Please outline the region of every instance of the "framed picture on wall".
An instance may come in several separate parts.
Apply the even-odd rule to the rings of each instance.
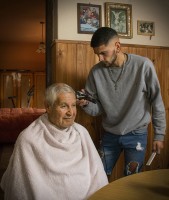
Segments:
[[[112,28],[116,30],[119,36],[119,37],[124,38],[131,38],[133,37],[132,24],[132,5],[128,4],[115,3],[107,2],[105,4],[105,25]]]
[[[77,15],[78,29],[78,33],[84,33],[89,34],[93,33],[92,34],[100,27],[101,27],[101,5],[87,4],[77,3]]]
[[[137,23],[137,34],[140,35],[154,36],[155,34],[155,23],[151,21],[144,21],[138,20]]]

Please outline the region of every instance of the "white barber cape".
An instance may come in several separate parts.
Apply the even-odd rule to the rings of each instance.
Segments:
[[[87,130],[79,124],[75,123],[69,128],[61,131],[49,122],[47,118],[47,114],[43,114],[19,135],[7,169],[2,178],[1,182],[1,186],[5,193],[5,200],[85,200],[96,191],[104,186],[108,183],[106,174],[105,174],[101,160]]]

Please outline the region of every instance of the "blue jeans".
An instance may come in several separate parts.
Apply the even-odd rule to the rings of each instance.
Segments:
[[[124,169],[124,175],[128,175],[140,172],[142,168],[144,162],[146,150],[147,142],[147,129],[143,129],[145,130],[137,131],[132,131],[124,135],[116,135],[111,133],[105,132],[104,133],[102,139],[100,143],[100,147],[99,151],[104,167],[105,171],[107,175],[111,175],[113,169],[122,151],[124,151],[125,166]]]

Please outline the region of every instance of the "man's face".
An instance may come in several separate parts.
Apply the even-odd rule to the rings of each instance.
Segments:
[[[76,115],[77,112],[76,107],[76,98],[74,93],[60,93],[56,101],[52,107],[51,106],[47,108],[48,118],[49,116],[49,121],[51,122],[58,127],[58,128],[63,129],[70,127],[74,122]]]
[[[116,64],[117,52],[117,50],[119,46],[119,42],[115,41],[117,40],[111,39],[113,40],[110,40],[108,44],[106,46],[104,45],[98,46],[100,47],[95,47],[94,49],[94,53],[98,55],[99,59],[99,61],[103,62],[104,63],[106,67],[110,67]]]

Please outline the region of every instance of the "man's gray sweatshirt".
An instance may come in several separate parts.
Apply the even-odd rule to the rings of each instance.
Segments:
[[[151,120],[151,115],[155,135],[153,140],[163,140],[165,132],[166,127],[165,110],[160,90],[160,86],[154,66],[152,62],[147,58],[140,56],[132,54],[128,54],[128,61],[124,64],[124,68],[120,67],[105,67],[104,63],[100,62],[93,67],[90,72],[87,80],[85,89],[97,99],[97,103],[95,104],[91,102],[85,107],[83,109],[90,115],[95,116],[102,115],[102,125],[105,131],[115,134],[119,135],[123,135],[131,131],[136,130],[140,131],[146,129]],[[115,89],[115,83],[117,80],[117,84]]]

